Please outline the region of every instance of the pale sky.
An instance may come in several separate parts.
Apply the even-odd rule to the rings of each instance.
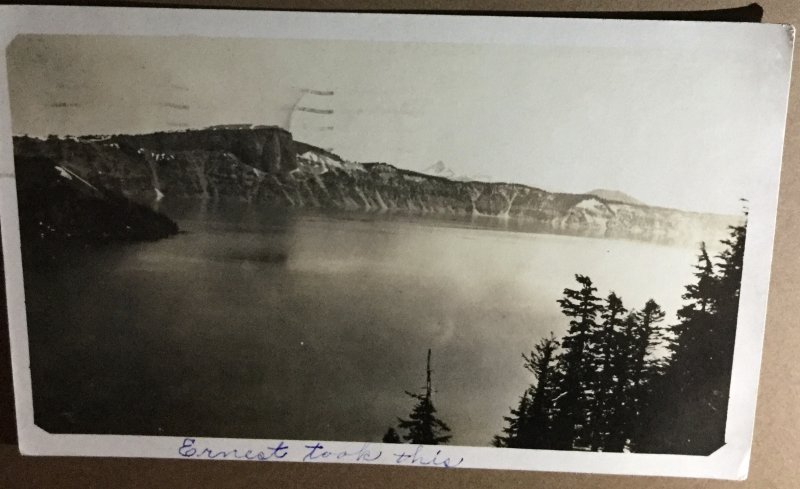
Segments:
[[[291,130],[297,139],[328,148],[353,161],[380,161],[420,171],[440,160],[461,175],[490,175],[493,180],[521,183],[553,191],[580,193],[596,188],[618,189],[652,205],[699,211],[739,213],[739,197],[755,198],[758,165],[767,164],[767,141],[774,141],[784,99],[774,89],[782,64],[773,54],[737,49],[697,49],[607,48],[260,40],[234,39],[60,36],[22,36],[13,41],[8,52],[13,133],[37,136],[130,133],[197,128],[226,123],[276,124]],[[335,92],[329,96],[303,94],[302,89]],[[316,115],[298,109],[303,107],[334,112]]]

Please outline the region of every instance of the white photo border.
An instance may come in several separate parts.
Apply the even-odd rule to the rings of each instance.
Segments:
[[[766,143],[770,157],[761,170],[764,182],[758,200],[751,201],[727,424],[726,445],[710,456],[603,453],[458,446],[426,447],[348,442],[231,439],[182,437],[50,434],[35,426],[34,419],[20,245],[19,220],[13,162],[12,133],[5,48],[18,34],[160,36],[197,36],[212,38],[296,39],[511,44],[550,46],[645,46],[657,48],[688,49],[728,46],[736,38],[736,46],[774,54],[780,61],[781,86],[773,87],[788,105],[788,88],[794,33],[792,26],[753,24],[432,15],[375,14],[86,7],[0,6],[0,161],[0,222],[5,270],[13,377],[20,452],[27,455],[44,455],[259,460],[446,466],[472,468],[744,479],[748,471],[769,286],[783,144],[785,110]]]

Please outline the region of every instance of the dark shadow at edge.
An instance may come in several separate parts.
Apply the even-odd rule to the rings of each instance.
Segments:
[[[596,19],[689,21],[734,22],[761,23],[764,11],[758,3],[753,3],[740,7],[707,10],[671,11],[536,11],[461,9],[436,10],[436,11],[417,9],[330,9],[262,8],[257,6],[247,7],[217,3],[201,0],[202,4],[189,4],[171,1],[161,2],[125,0],[115,2],[93,0],[81,2],[80,6],[191,9],[216,9],[262,11],[324,12],[339,13],[371,13],[439,15],[528,17]],[[45,1],[30,0],[14,3],[20,5],[38,5],[71,6],[75,5],[74,1],[55,0]]]
[[[10,342],[8,325],[7,300],[5,283],[4,260],[2,248],[0,246],[0,443],[11,444],[17,444],[17,438],[12,375],[10,353]]]

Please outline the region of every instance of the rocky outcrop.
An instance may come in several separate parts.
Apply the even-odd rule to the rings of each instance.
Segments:
[[[178,232],[178,226],[170,219],[147,206],[130,200],[112,191],[96,187],[66,167],[55,165],[49,159],[16,157],[16,175],[23,257],[27,265],[43,264],[47,266],[61,258],[71,248],[97,245],[115,242],[151,241],[168,237]]]
[[[278,206],[378,213],[405,213],[434,218],[452,216],[495,221],[515,229],[599,237],[624,238],[676,244],[690,244],[723,236],[728,226],[740,222],[738,217],[695,213],[623,202],[594,195],[553,193],[521,184],[457,180],[401,169],[385,163],[359,163],[346,161],[335,154],[305,143],[293,141],[289,133],[279,128],[256,126],[222,126],[201,130],[120,136],[40,139],[16,137],[14,147],[17,164],[32,157],[66,169],[98,188],[112,190],[144,204],[163,198],[228,199]]]

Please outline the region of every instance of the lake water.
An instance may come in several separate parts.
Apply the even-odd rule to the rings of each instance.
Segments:
[[[673,318],[685,285],[691,281],[696,250],[633,242],[526,233],[473,227],[466,223],[441,223],[284,213],[252,208],[190,210],[172,209],[185,233],[159,242],[116,246],[83,254],[49,271],[25,270],[36,421],[47,430],[60,432],[379,441],[387,428],[409,414],[414,401],[403,393],[424,388],[426,351],[432,348],[434,402],[442,418],[452,426],[454,445],[487,445],[503,426],[503,418],[531,380],[520,356],[551,331],[561,336],[568,326],[556,302],[565,287],[574,287],[574,273],[590,275],[602,296],[614,289],[629,307],[640,307],[653,296]]]

